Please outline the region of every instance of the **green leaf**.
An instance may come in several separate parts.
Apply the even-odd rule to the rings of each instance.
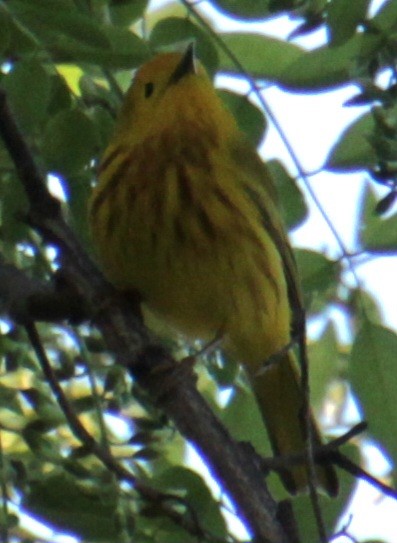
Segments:
[[[332,534],[336,524],[342,514],[346,504],[354,489],[356,479],[344,471],[338,469],[339,489],[338,499],[331,499],[327,496],[319,495],[319,503],[322,517],[324,521],[326,530],[328,534]],[[304,535],[304,541],[311,542],[315,542],[319,541],[317,524],[313,515],[313,505],[308,495],[300,495],[293,499],[293,506],[294,516],[298,523],[299,533]],[[359,456],[357,447],[349,445],[342,447],[341,452],[350,458],[355,463],[359,462]]]
[[[189,533],[179,526],[169,518],[165,517],[162,513],[159,506],[154,504],[144,506],[139,516],[135,519],[134,530],[134,535],[138,536],[134,540],[140,543],[152,543],[156,542],[167,543],[197,543],[197,536],[193,535]]]
[[[376,126],[374,118],[372,113],[366,113],[344,130],[336,143],[331,149],[328,155],[325,165],[326,169],[340,173],[348,173],[359,170],[368,168],[375,165],[378,161],[378,158],[374,148],[370,143],[370,137],[374,132]]]
[[[282,73],[292,64],[305,54],[303,49],[295,45],[282,40],[266,36],[256,34],[242,33],[224,33],[219,35],[225,45],[244,68],[248,72],[255,77],[265,79],[271,81],[277,81]],[[219,49],[219,57],[221,70],[228,73],[241,76],[241,69],[227,53],[223,49]]]
[[[221,538],[226,536],[226,528],[225,521],[221,513],[217,502],[211,493],[201,476],[190,469],[183,467],[176,466],[165,470],[150,481],[155,487],[166,492],[178,491],[182,491],[187,501],[193,508],[200,519],[200,523],[208,529],[211,534]]]
[[[108,7],[110,17],[113,24],[120,26],[128,27],[139,18],[142,17],[147,8],[148,0],[110,0]]]
[[[263,420],[256,401],[251,391],[241,386],[236,386],[233,390],[230,398],[221,415],[221,419],[233,436],[237,441],[250,442],[258,452],[264,456],[272,456],[271,448]]]
[[[308,213],[308,210],[305,199],[296,182],[289,174],[281,162],[277,160],[269,160],[266,164],[269,169],[276,184],[284,220],[288,227],[288,228],[293,229],[300,225],[307,217]]]
[[[358,318],[357,322],[360,323],[360,316],[364,314],[367,319],[374,323],[381,323],[383,319],[382,312],[382,306],[379,299],[374,297],[370,292],[361,288],[350,289],[346,303],[346,308],[350,315],[354,315]]]
[[[337,339],[334,326],[331,322],[325,329],[320,338],[313,342],[309,342],[308,347],[308,356],[310,368],[310,394],[313,405],[320,407],[323,401],[329,385],[333,380],[339,377],[338,365],[339,353]]]
[[[71,92],[63,77],[58,74],[54,74],[50,76],[50,83],[51,87],[48,108],[48,114],[51,116],[62,110],[66,109],[70,109],[72,105],[72,97]]]
[[[87,212],[88,206],[88,200],[92,190],[91,185],[93,174],[91,170],[87,170],[74,175],[69,175],[68,180],[68,190],[69,196],[68,200],[73,228],[79,239],[87,248],[91,242],[88,221],[88,216]]]
[[[69,175],[78,172],[88,164],[95,154],[98,144],[98,134],[92,121],[83,113],[76,109],[61,111],[50,120],[47,126],[43,137],[42,146],[42,153],[47,165],[48,170],[64,175]]]
[[[59,449],[61,443],[57,443],[54,439],[49,438],[44,434],[43,430],[38,430],[28,425],[22,430],[21,436],[35,456],[42,461],[46,461],[56,463],[60,461],[61,457]]]
[[[309,92],[334,88],[350,80],[351,70],[354,65],[359,54],[362,43],[360,36],[356,36],[340,46],[331,48],[327,46],[321,47],[303,54],[294,62],[289,64],[279,75],[279,81],[280,85],[288,90]]]
[[[104,30],[109,42],[109,46],[105,48],[96,48],[87,46],[76,41],[69,40],[61,37],[54,43],[49,46],[50,53],[57,62],[62,63],[67,63],[71,62],[95,64],[99,66],[114,69],[131,69],[136,67],[148,59],[149,53],[147,46],[143,41],[127,29],[116,27],[109,27]]]
[[[108,110],[100,106],[96,106],[91,109],[90,114],[90,118],[94,123],[96,127],[99,138],[100,153],[106,147],[114,130],[114,117],[110,114]]]
[[[1,199],[0,203],[1,215],[1,239],[11,246],[21,241],[26,239],[28,230],[25,222],[21,219],[26,213],[28,208],[28,204],[25,192],[19,180],[13,175],[8,178],[3,177],[0,187],[1,189]]]
[[[177,45],[181,48],[182,45],[186,46],[188,42],[195,41],[198,57],[212,74],[216,70],[218,65],[218,55],[211,39],[209,39],[208,34],[190,20],[186,18],[174,17],[169,17],[159,21],[154,27],[150,35],[150,44],[156,50],[160,51],[165,49],[170,50],[175,50]]]
[[[28,0],[12,0],[8,3],[10,11],[32,32],[45,42],[53,41],[59,37],[59,35],[68,37],[92,47],[97,48],[106,48],[110,46],[106,36],[95,19],[85,14],[74,9],[67,8],[55,0],[50,1],[46,0],[37,4]]]
[[[135,34],[128,29],[117,27],[109,27],[104,28],[110,44],[110,51],[101,51],[104,65],[114,68],[135,68],[141,64],[149,58],[149,49],[146,42],[145,42]]]
[[[29,493],[25,494],[22,504],[27,510],[40,517],[47,523],[64,532],[71,532],[80,536],[83,540],[97,542],[119,541],[119,537],[114,520],[117,504],[116,496],[111,500],[104,500],[98,485],[78,484],[75,478],[67,474],[58,472],[47,475],[38,480],[29,482]],[[113,493],[107,484],[103,491],[107,488],[110,497]]]
[[[249,101],[247,97],[237,94],[227,90],[220,90],[219,95],[225,103],[236,119],[239,126],[242,131],[245,132],[252,145],[256,147],[258,146],[264,135],[266,128],[266,121],[262,112]]]
[[[369,4],[369,0],[356,0],[352,3],[351,0],[333,0],[328,4],[327,15],[327,21],[329,30],[331,45],[336,46],[341,45],[354,35],[358,25],[364,22]]]
[[[148,58],[148,46],[127,28],[115,27],[102,25],[93,18],[75,9],[66,8],[65,2],[59,6],[56,0],[44,0],[43,5],[38,6],[33,4],[28,0],[10,0],[10,7],[22,24],[42,42],[42,46],[47,48],[52,58],[57,62],[85,62],[115,69],[127,69],[135,67]]]
[[[379,28],[386,32],[391,33],[397,29],[397,3],[393,0],[386,0],[381,7],[375,16],[372,20],[372,24],[377,28]]]
[[[8,387],[4,385],[0,384],[0,407],[1,411],[6,410],[12,411],[14,413],[20,415],[23,413],[20,402],[18,398],[18,391],[14,388]],[[2,411],[2,419],[4,427],[7,427],[7,418]]]
[[[248,19],[257,19],[266,17],[269,13],[269,0],[216,0],[214,3],[218,9],[227,13],[231,17],[239,19],[245,18]]]
[[[332,296],[338,283],[341,268],[339,263],[328,259],[322,254],[315,251],[299,249],[295,251],[295,255],[306,301],[306,306],[312,311],[317,311],[322,310],[324,306]]]
[[[352,350],[349,371],[350,380],[353,390],[357,396],[363,411],[363,418],[368,421],[370,433],[382,443],[393,457],[397,458],[397,443],[395,437],[397,430],[397,412],[395,408],[397,393],[397,365],[396,361],[397,345],[397,335],[389,329],[373,323],[368,320],[364,320],[362,327],[356,337]]]
[[[42,122],[46,117],[51,88],[51,79],[47,72],[40,63],[33,59],[31,60],[25,60],[16,63],[14,68],[3,80],[3,87],[6,91],[10,106],[17,119],[18,124],[25,130],[30,131]]]
[[[8,48],[5,49],[5,55],[12,58],[16,57],[22,59],[24,57],[33,57],[39,47],[39,42],[26,28],[15,19],[11,18],[9,13],[1,3],[0,6],[0,13],[3,13],[1,24],[8,25],[9,33]],[[5,29],[5,33],[7,34],[7,29]]]
[[[367,189],[364,195],[364,204],[361,208],[360,220],[361,228],[359,232],[360,238],[360,242],[364,250],[374,254],[382,255],[383,254],[389,255],[392,253],[397,253],[397,213],[388,218],[384,218],[380,217],[375,213],[376,199],[373,191]]]
[[[11,38],[11,22],[10,17],[1,4],[0,7],[0,26],[1,30],[0,35],[0,55],[6,50],[9,45]]]

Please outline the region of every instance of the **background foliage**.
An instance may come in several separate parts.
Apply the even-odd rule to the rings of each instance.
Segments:
[[[121,97],[130,83],[132,71],[158,51],[172,50],[194,39],[198,54],[210,72],[249,78],[251,90],[249,97],[222,90],[221,95],[255,145],[261,142],[267,123],[261,100],[254,106],[248,98],[260,97],[264,82],[291,92],[320,92],[354,83],[357,91],[348,106],[368,104],[368,111],[339,136],[322,169],[334,172],[366,171],[371,181],[357,205],[360,211],[355,234],[357,251],[351,256],[342,250],[337,259],[315,251],[296,251],[310,317],[323,316],[326,324],[310,346],[313,403],[318,410],[327,403],[326,431],[331,435],[346,428],[346,404],[353,395],[369,425],[368,436],[382,445],[394,467],[397,456],[395,400],[397,392],[397,334],[384,325],[381,309],[354,276],[354,268],[364,260],[397,255],[397,218],[391,210],[396,198],[397,118],[396,65],[397,2],[387,0],[374,16],[368,17],[369,0],[286,0],[189,2],[177,0],[155,10],[144,0],[4,0],[0,2],[0,86],[5,89],[15,117],[43,170],[59,181],[57,190],[70,223],[91,252],[86,219],[86,201],[95,179],[96,164],[110,135]],[[0,489],[3,504],[0,512],[3,540],[32,541],[37,537],[18,520],[20,508],[58,529],[88,541],[187,542],[195,538],[163,514],[155,504],[144,501],[128,484],[120,484],[114,474],[89,454],[68,428],[63,414],[48,388],[25,334],[4,314],[0,329]],[[131,469],[137,478],[164,492],[177,492],[191,507],[211,540],[230,541],[230,529],[222,513],[229,507],[223,495],[212,494],[202,476],[185,464],[185,442],[107,353],[98,334],[87,325],[40,324],[39,331],[56,373],[76,412],[101,445]],[[0,254],[35,278],[50,279],[57,267],[56,249],[48,246],[21,219],[27,204],[12,163],[0,142]],[[199,365],[199,387],[237,438],[251,440],[262,454],[270,452],[253,399],[237,366],[213,355]],[[280,161],[268,164],[279,187],[287,225],[293,229],[305,223],[308,213],[302,168],[289,173]],[[282,15],[296,20],[296,29],[288,41],[256,33],[217,31],[214,21],[204,16],[201,7],[207,3],[234,20],[263,22]],[[341,472],[342,491],[337,500],[321,502],[328,527],[332,527],[344,509],[353,485],[352,477]],[[316,541],[316,533],[308,499],[302,496],[293,502],[306,541]],[[309,51],[299,45],[299,37],[322,28],[327,32],[325,45]],[[327,317],[332,307],[344,315],[350,339],[342,342],[335,322]],[[276,497],[285,497],[275,477],[271,482]],[[180,356],[189,348],[166,340]],[[227,400],[220,402],[218,391],[228,391]],[[360,440],[349,448],[358,453]]]

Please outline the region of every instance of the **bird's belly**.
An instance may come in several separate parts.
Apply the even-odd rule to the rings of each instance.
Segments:
[[[121,290],[137,290],[149,308],[166,321],[168,326],[190,339],[210,340],[221,335],[225,349],[239,360],[258,364],[287,345],[290,335],[290,312],[282,265],[276,250],[272,251],[269,259],[269,247],[261,252],[259,247],[250,247],[249,243],[239,244],[237,240],[230,243],[207,243],[201,247],[193,244],[182,245],[175,242],[154,250],[148,236],[140,239],[129,239],[129,243],[117,244],[107,244],[107,254],[102,256],[109,279]]]
[[[192,177],[193,188],[201,191],[194,195],[190,206],[182,206],[178,179],[172,167],[165,176],[161,193],[147,190],[147,184],[138,190],[139,196],[128,207],[122,204],[128,197],[128,185],[113,196],[121,201],[98,208],[93,225],[93,235],[97,240],[104,271],[111,282],[119,289],[138,291],[145,303],[173,327],[188,338],[209,340],[221,333],[224,338],[224,345],[239,360],[257,363],[286,346],[290,337],[290,311],[286,283],[281,256],[271,236],[262,223],[256,207],[242,194],[239,184],[231,185],[227,194],[218,186],[213,187],[205,176]],[[121,208],[125,213],[114,213]]]

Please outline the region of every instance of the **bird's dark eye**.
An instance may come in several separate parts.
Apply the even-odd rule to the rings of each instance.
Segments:
[[[144,92],[145,98],[149,98],[153,93],[154,89],[154,84],[151,82],[149,82],[145,84],[144,88]]]

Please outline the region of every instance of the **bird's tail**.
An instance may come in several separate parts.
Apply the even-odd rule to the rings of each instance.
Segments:
[[[293,353],[289,352],[284,354],[260,375],[251,376],[252,385],[266,426],[275,455],[287,455],[304,452],[306,448],[305,442],[305,424],[303,414],[303,394],[300,384]],[[288,491],[294,494],[307,490],[308,486],[308,468],[303,464],[281,470],[280,475],[283,483]],[[331,496],[336,496],[338,489],[338,483],[335,471],[331,465],[325,466],[315,465],[317,485]],[[314,447],[321,445],[321,438],[314,419],[312,419],[312,429],[311,433]]]

